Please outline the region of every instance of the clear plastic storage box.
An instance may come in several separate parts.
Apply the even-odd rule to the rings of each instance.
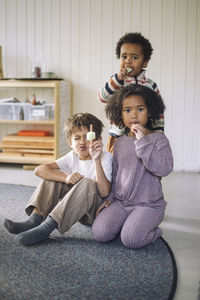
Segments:
[[[35,105],[33,105],[28,103],[23,105],[24,113],[24,120],[47,120],[51,119],[52,113],[52,109],[51,105],[53,104]]]
[[[21,103],[0,103],[0,119],[3,120],[22,120],[23,118],[23,104]]]

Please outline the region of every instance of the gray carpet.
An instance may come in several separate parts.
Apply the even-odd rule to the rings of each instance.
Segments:
[[[24,247],[15,243],[15,236],[8,233],[4,227],[3,222],[5,217],[18,221],[25,220],[26,216],[24,212],[24,208],[27,201],[34,190],[34,187],[23,186],[7,184],[0,184],[0,276],[0,299],[21,300],[43,299],[52,300],[56,299],[71,300],[142,300],[161,300],[172,299],[176,288],[177,274],[176,265],[172,251],[166,242],[161,237],[154,243],[141,249],[135,250],[125,248],[122,244],[119,238],[107,244],[99,244],[93,239],[90,228],[77,223],[62,237],[56,229],[52,234],[50,239],[37,245],[30,247]]]

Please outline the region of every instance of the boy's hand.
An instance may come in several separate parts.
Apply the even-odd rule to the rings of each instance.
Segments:
[[[127,75],[127,72],[126,68],[120,68],[120,69],[117,74],[117,78],[121,81],[124,80]]]
[[[95,160],[99,159],[102,152],[103,147],[103,143],[99,140],[97,140],[93,142],[89,145],[89,150],[90,156],[91,156],[93,160]]]
[[[83,178],[84,176],[77,172],[75,172],[69,175],[65,178],[65,183],[68,184],[73,184],[73,185],[75,184]]]
[[[132,131],[135,135],[137,140],[138,140],[147,135],[151,133],[153,133],[148,129],[139,124],[132,124],[131,129],[131,133]]]
[[[96,216],[98,216],[102,210],[110,205],[111,201],[112,200],[107,200],[103,202],[99,207],[96,213]]]
[[[126,67],[121,67],[118,73],[117,72],[117,76],[119,80],[124,80],[127,76],[131,76],[128,74],[131,73],[133,69],[129,67],[124,68]]]

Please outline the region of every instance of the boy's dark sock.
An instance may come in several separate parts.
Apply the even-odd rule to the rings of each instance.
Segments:
[[[28,219],[26,221],[22,222],[15,222],[8,219],[5,219],[4,224],[5,228],[11,233],[15,234],[19,234],[20,233],[31,229],[41,224],[41,223],[43,219],[44,218],[40,215],[35,213],[32,213]]]
[[[57,228],[58,224],[55,222],[53,218],[49,217],[47,217],[47,218],[43,223],[36,227],[25,232],[23,232],[16,236],[16,241],[26,246],[33,245],[42,241],[46,240],[54,229]]]

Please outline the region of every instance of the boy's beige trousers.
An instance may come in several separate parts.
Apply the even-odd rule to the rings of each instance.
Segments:
[[[34,192],[29,201],[25,210],[29,216],[36,207],[45,220],[48,215],[52,217],[58,224],[58,231],[62,234],[68,230],[75,223],[79,221],[83,224],[92,224],[95,217],[96,212],[98,208],[102,203],[102,199],[99,194],[97,190],[96,182],[93,180],[88,178],[84,178],[74,185],[68,185],[64,183],[44,180],[42,180]]]

